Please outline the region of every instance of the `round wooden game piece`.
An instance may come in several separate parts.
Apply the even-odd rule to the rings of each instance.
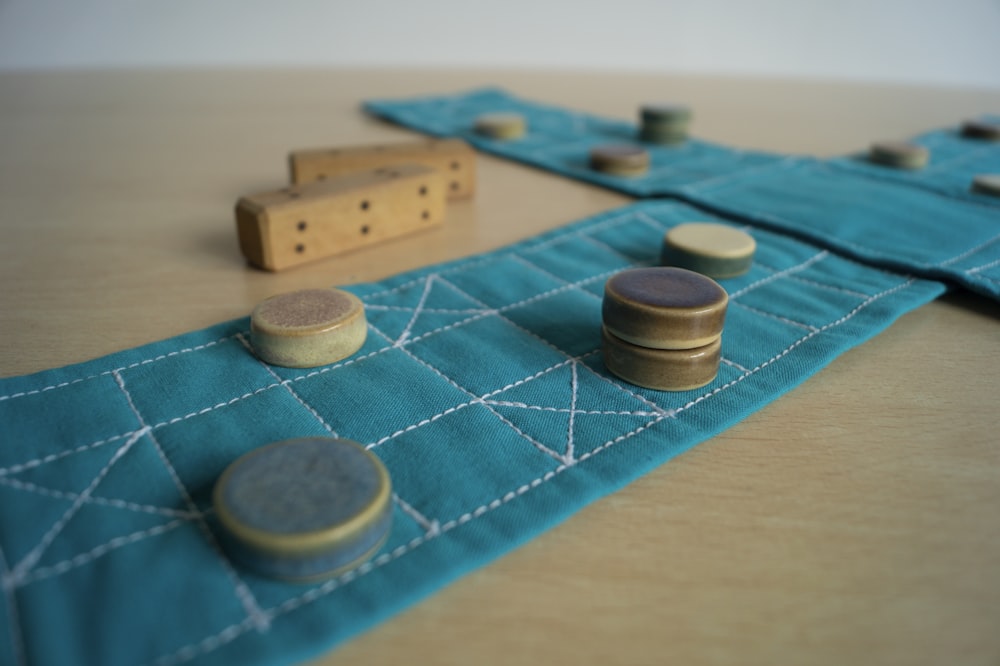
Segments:
[[[356,442],[337,438],[311,437],[281,441],[265,446],[240,457],[225,470],[214,487],[213,498],[216,514],[223,532],[222,544],[234,560],[263,575],[288,581],[307,582],[335,576],[364,562],[380,548],[389,534],[393,510],[390,477],[380,460]]]
[[[968,120],[963,123],[961,133],[964,137],[978,139],[993,141],[1000,141],[1000,124],[976,120]]]
[[[304,368],[320,366],[341,360],[356,352],[365,343],[367,328],[363,303],[354,295],[343,290],[331,289],[309,289],[278,295],[262,301],[251,313],[251,345],[259,358],[268,363],[285,367]]]
[[[668,391],[682,391],[694,389],[708,384],[717,376],[721,354],[721,338],[717,338],[707,345],[691,349],[670,350],[649,348],[632,344],[613,335],[606,327],[602,327],[602,357],[605,365],[609,371],[627,382],[649,389]]]
[[[690,349],[704,346],[718,339],[722,332],[729,295],[718,283],[703,275],[686,269],[673,267],[652,267],[625,270],[614,275],[606,282],[602,307],[603,324],[611,334],[631,344],[654,349]]]
[[[691,118],[691,111],[689,107],[680,104],[664,103],[652,103],[642,105],[640,109],[640,118],[643,125],[655,125],[659,126],[686,127]]]
[[[679,224],[665,233],[661,255],[661,264],[665,266],[675,266],[688,269],[715,279],[721,279],[735,277],[746,273],[751,267],[756,247],[756,243],[752,236],[740,230],[724,224],[701,222]]]
[[[927,148],[916,144],[898,141],[885,141],[872,144],[869,155],[870,161],[884,165],[904,169],[919,169],[925,167],[928,163],[930,155]]]
[[[628,177],[640,175],[648,171],[650,160],[649,152],[638,146],[622,144],[609,144],[595,147],[590,152],[590,164],[593,169],[609,174]]]
[[[974,177],[972,185],[972,190],[977,193],[1000,197],[1000,174],[982,174]]]
[[[475,131],[480,134],[494,139],[505,140],[520,138],[526,133],[526,121],[523,115],[512,113],[490,113],[477,116],[474,126]]]

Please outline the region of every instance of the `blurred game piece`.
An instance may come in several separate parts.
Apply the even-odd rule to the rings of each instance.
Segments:
[[[481,115],[476,118],[474,129],[479,134],[498,140],[510,140],[523,137],[527,130],[526,119],[522,115],[514,113],[491,113]]]
[[[235,212],[241,251],[250,263],[267,270],[278,271],[440,225],[444,219],[447,187],[444,175],[440,171],[421,165],[410,164],[348,174],[306,184],[239,198]]]
[[[962,135],[968,138],[980,139],[992,141],[1000,141],[1000,124],[992,123],[976,120],[968,120],[963,123],[961,131]]]
[[[869,154],[869,159],[875,163],[896,168],[914,170],[922,168],[928,164],[930,155],[928,149],[916,144],[899,141],[885,141],[872,144]]]
[[[631,177],[642,175],[648,171],[650,163],[649,153],[641,147],[623,144],[608,144],[595,147],[591,150],[589,155],[591,167],[596,170],[613,175]]]
[[[640,119],[641,123],[640,138],[644,142],[659,144],[674,144],[681,143],[687,139],[688,133],[688,127],[691,117],[691,110],[686,106],[674,104],[645,104],[640,109]]]
[[[258,304],[251,314],[251,346],[258,357],[267,363],[285,367],[304,368],[315,367],[336,362],[353,354],[364,344],[367,334],[367,325],[363,303],[351,293],[333,288],[300,290],[271,297]]]
[[[732,278],[746,273],[751,267],[757,243],[750,235],[738,229],[724,224],[703,222],[693,222],[678,225],[669,230],[664,237],[661,255],[661,264],[665,266],[675,266],[698,272],[714,279]]]
[[[973,179],[972,190],[975,192],[992,196],[1000,197],[1000,174],[982,174],[977,176]]]
[[[393,509],[390,478],[386,469],[378,458],[352,440],[319,437],[308,437],[277,442],[247,453],[232,463],[219,478],[213,492],[215,511],[223,531],[223,545],[235,561],[262,575],[292,582],[310,582],[335,576],[357,566],[374,555],[384,542],[390,531]]]
[[[300,184],[337,177],[346,173],[383,167],[393,167],[402,164],[419,164],[436,169],[445,174],[448,198],[455,199],[471,197],[475,190],[475,153],[465,142],[458,139],[432,139],[404,143],[322,149],[297,150],[289,154],[290,177],[293,184]]]

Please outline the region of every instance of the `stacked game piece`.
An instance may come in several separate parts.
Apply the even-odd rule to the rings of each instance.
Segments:
[[[235,212],[241,251],[250,263],[266,270],[277,271],[336,255],[403,235],[439,226],[444,220],[446,200],[472,196],[475,188],[475,155],[463,141],[425,141],[396,145],[293,151],[289,156],[292,185],[286,188],[240,197]]]
[[[608,370],[627,382],[651,389],[671,391],[684,391],[706,385],[717,376],[721,354],[721,338],[728,301],[728,293],[710,278],[695,272],[675,267],[634,268],[615,274],[606,282],[602,307],[602,356]]]
[[[523,137],[527,130],[527,124],[523,115],[514,113],[490,113],[477,116],[474,126],[475,132],[492,139],[501,140],[513,140]]]
[[[902,169],[914,170],[926,167],[930,158],[930,152],[926,147],[913,143],[897,141],[884,141],[873,143],[870,149],[869,158],[872,162],[886,166]]]
[[[691,117],[691,112],[688,107],[674,104],[648,104],[641,107],[640,112],[640,119],[641,123],[640,136],[641,140],[648,143],[661,144],[676,144],[684,142],[688,135],[688,127]]]

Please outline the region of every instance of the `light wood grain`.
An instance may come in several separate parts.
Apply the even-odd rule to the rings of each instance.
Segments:
[[[902,318],[884,333],[842,357],[773,405],[575,516],[561,526],[323,657],[316,663],[547,664],[1000,664],[1000,451],[995,389],[1000,372],[1000,307],[967,293],[954,293]],[[747,148],[826,155],[864,149],[873,141],[897,139],[1000,108],[998,90],[923,89],[806,82],[521,72],[313,71],[163,72],[0,74],[0,375],[20,374],[83,360],[243,315],[265,296],[300,288],[361,281],[492,248],[628,202],[625,197],[525,167],[480,155],[476,198],[451,203],[443,228],[274,275],[247,267],[239,255],[231,209],[238,196],[284,185],[287,152],[296,147],[405,140],[415,135],[364,117],[358,105],[365,98],[442,92],[495,83],[534,99],[631,119],[642,102],[667,98],[693,106],[692,134]]]

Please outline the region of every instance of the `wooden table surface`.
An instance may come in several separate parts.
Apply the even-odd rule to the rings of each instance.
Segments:
[[[1000,306],[967,293],[953,293],[903,318],[875,339],[844,355],[789,395],[519,549],[321,658],[316,664],[647,664],[1000,664],[1000,420],[996,390],[1000,381]],[[0,376],[16,375],[85,360],[247,314],[261,298],[292,289],[378,279],[396,272],[490,249],[628,202],[626,197],[513,163],[481,155],[476,199],[451,205],[444,228],[276,275],[247,268],[237,249],[232,207],[240,194],[283,186],[289,149],[403,140],[414,135],[363,116],[358,105],[365,98],[454,91],[494,83],[531,98],[629,120],[643,100],[683,100],[695,109],[694,131],[703,138],[747,148],[829,155],[863,149],[874,139],[901,138],[1000,108],[1000,90],[933,89],[767,80],[540,72],[268,71],[2,73],[0,81]]]

